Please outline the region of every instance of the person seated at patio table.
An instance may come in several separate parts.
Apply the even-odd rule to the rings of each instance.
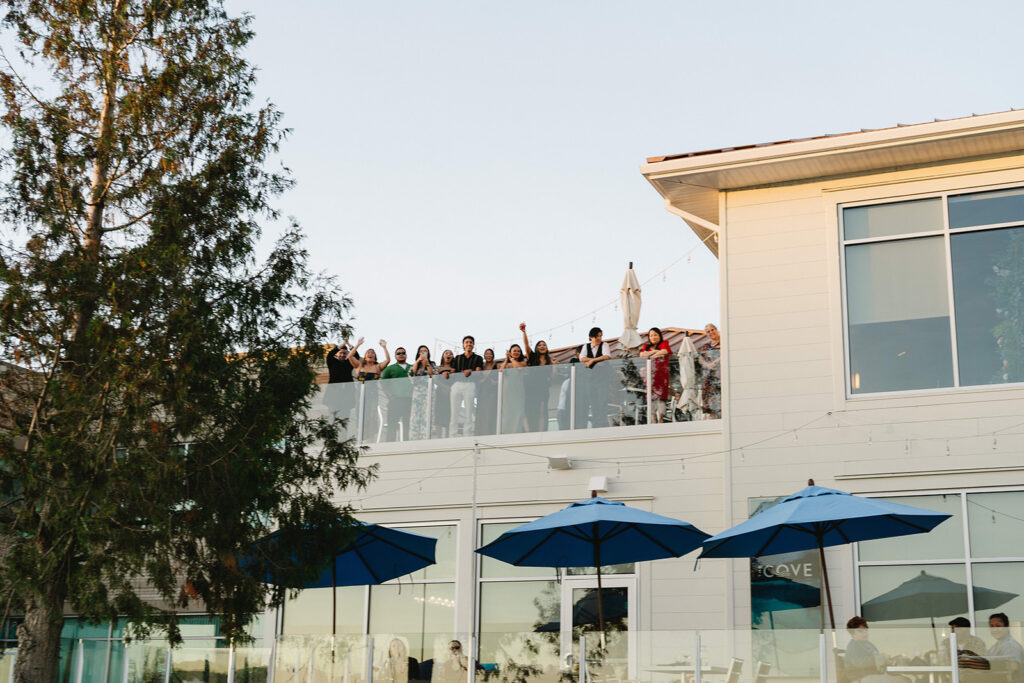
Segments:
[[[903,676],[886,673],[887,659],[869,639],[868,624],[862,616],[854,616],[848,621],[846,626],[851,638],[847,646],[843,658],[846,680],[867,683],[904,682],[910,680]]]
[[[951,632],[956,633],[958,657],[961,668],[980,668],[971,665],[975,663],[972,659],[985,654],[987,649],[983,641],[970,633],[971,621],[964,617],[957,617],[948,622]],[[942,664],[950,663],[949,638],[945,638],[938,652],[938,661]]]
[[[450,658],[438,667],[435,667],[432,677],[433,683],[461,683],[467,680],[469,661],[468,657],[462,650],[462,643],[457,640],[452,640],[449,645]],[[475,669],[482,671],[482,667],[478,662]]]
[[[406,683],[420,679],[419,663],[415,658],[408,656],[408,650],[406,644],[400,638],[394,638],[391,642],[385,659],[377,676],[377,680],[388,683]]]
[[[1015,662],[1012,680],[1016,683],[1024,683],[1024,647],[1009,634],[1009,617],[1004,613],[995,613],[990,616],[989,621],[990,632],[996,642],[988,649],[986,656],[993,668],[997,668],[997,663],[1008,662]],[[1009,664],[1012,668],[1014,664]]]

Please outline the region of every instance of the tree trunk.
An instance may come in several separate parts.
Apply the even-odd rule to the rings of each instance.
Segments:
[[[63,606],[66,595],[66,589],[62,581],[54,581],[43,595],[33,597],[27,600],[24,622],[20,624],[17,630],[18,646],[14,671],[14,683],[45,683],[58,680],[61,641],[60,634],[63,624]]]

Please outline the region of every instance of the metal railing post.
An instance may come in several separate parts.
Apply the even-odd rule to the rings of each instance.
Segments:
[[[695,683],[701,683],[702,677],[701,643],[701,637],[699,632],[695,632],[695,637],[694,673],[694,679]]]
[[[374,640],[372,637],[367,640],[366,671],[365,679],[366,683],[372,683],[373,679],[373,658]]]
[[[172,658],[172,650],[169,644],[168,645],[165,657],[165,664],[164,683],[170,683],[171,678]]]
[[[428,440],[433,438],[433,426],[432,421],[433,413],[434,391],[434,380],[433,376],[428,376],[427,381],[427,395],[426,418],[426,439]]]
[[[497,409],[496,418],[496,425],[495,434],[499,435],[502,434],[502,425],[503,395],[503,384],[504,374],[502,371],[498,371],[497,397],[496,402]]]
[[[581,635],[579,639],[579,672],[578,683],[587,683],[586,660],[586,639],[584,635]]]
[[[950,659],[951,665],[952,683],[959,683],[958,649],[957,638],[955,631],[951,626],[949,640]]]
[[[652,375],[653,367],[653,361],[649,356],[646,360],[646,401],[647,405],[646,409],[647,417],[647,424],[651,424],[654,422],[653,417],[653,405],[652,401],[653,397],[653,379]]]
[[[276,635],[272,640],[271,645],[268,666],[268,672],[267,683],[275,683],[277,648],[277,643],[278,639]]]
[[[569,430],[576,430],[576,383],[577,373],[576,371],[578,363],[570,363],[570,386],[568,407],[569,413]]]
[[[476,640],[474,636],[469,636],[469,646],[467,668],[467,683],[474,683],[475,679],[476,657],[475,648],[476,644]]]
[[[234,683],[235,679],[235,671],[237,654],[234,647],[233,641],[229,641],[229,657],[228,662],[227,683]]]
[[[819,634],[819,653],[820,679],[821,683],[827,683],[828,655],[827,657],[826,637],[824,632]]]
[[[365,382],[359,382],[359,397],[357,413],[357,418],[358,422],[357,427],[357,442],[361,444],[363,441],[363,428],[365,404]]]
[[[83,639],[78,639],[78,650],[76,654],[76,671],[74,680],[78,683],[82,683],[84,670]]]
[[[122,676],[122,683],[128,683],[129,677],[129,661],[127,653],[128,647],[128,643],[123,641],[124,649],[123,659]]]

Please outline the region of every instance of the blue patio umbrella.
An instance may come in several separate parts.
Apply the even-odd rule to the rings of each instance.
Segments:
[[[594,496],[587,500],[576,502],[561,510],[510,530],[475,552],[518,566],[547,567],[597,567],[598,595],[598,612],[600,631],[604,632],[604,611],[601,599],[601,566],[682,556],[698,548],[709,535],[684,521],[636,509],[617,502]]]
[[[332,588],[332,636],[336,630],[336,587],[341,586],[375,585],[413,572],[435,563],[436,539],[375,524],[357,522],[355,538],[337,551],[332,560],[327,562],[315,578],[298,584],[280,580],[275,574],[271,566],[262,581],[290,588]],[[252,554],[257,554],[261,545],[274,543],[276,532],[258,541]]]
[[[868,540],[927,532],[952,515],[884,501],[856,496],[842,491],[816,486],[810,479],[806,488],[786,498],[780,503],[723,532],[705,540],[700,557],[755,557],[818,548],[822,572],[822,585],[828,605],[830,621],[833,628],[835,624],[823,547]],[[824,629],[824,608],[821,622]]]

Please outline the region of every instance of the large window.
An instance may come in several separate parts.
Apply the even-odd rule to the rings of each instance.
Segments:
[[[436,563],[414,573],[383,585],[338,587],[335,599],[335,627],[338,634],[372,634],[386,645],[396,638],[403,641],[410,656],[422,661],[444,653],[454,627],[456,548],[457,527],[452,524],[397,527],[404,531],[437,538]],[[305,589],[285,605],[282,631],[286,635],[323,635],[331,633],[332,623],[331,607],[332,603],[331,588]]]
[[[841,212],[848,353],[848,391],[857,394],[1024,382],[1024,187],[860,206],[843,206]]]
[[[956,491],[940,494],[901,496],[882,499],[953,514],[952,518],[940,524],[933,532],[858,543],[858,572],[861,612],[878,627],[909,625],[924,626],[934,623],[941,628],[956,616],[968,617],[979,629],[980,635],[985,635],[988,616],[994,612],[1004,612],[1018,623],[1024,614],[1024,491],[999,491],[989,492]],[[941,594],[920,595],[922,574],[949,580]]]

